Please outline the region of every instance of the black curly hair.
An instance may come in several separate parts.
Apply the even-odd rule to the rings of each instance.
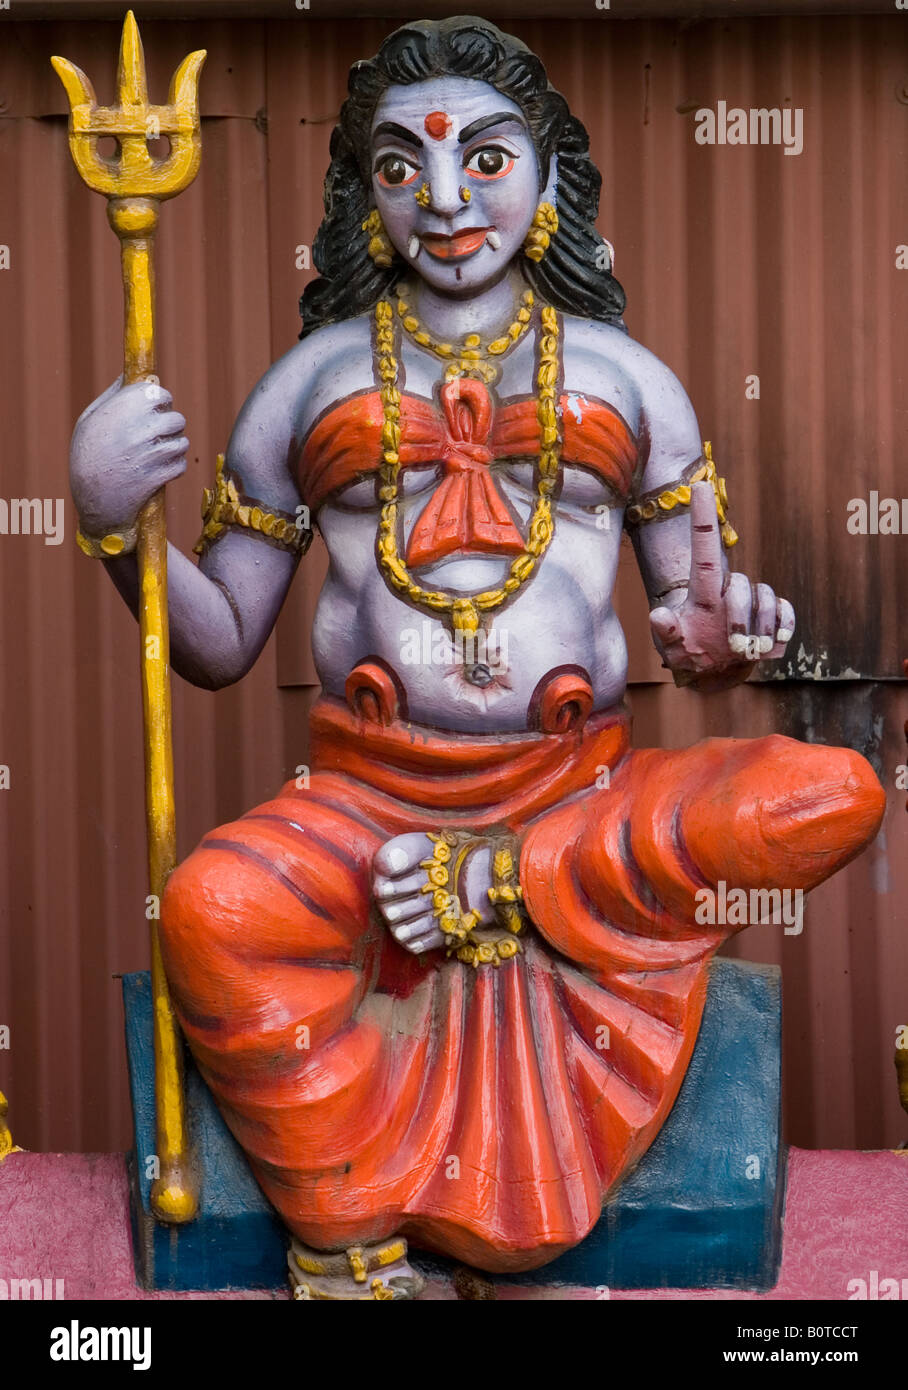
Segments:
[[[314,242],[313,258],[320,277],[308,284],[301,298],[302,338],[325,324],[345,320],[370,309],[391,289],[406,265],[395,251],[391,267],[378,268],[367,253],[368,237],[362,226],[373,206],[369,160],[371,125],[378,102],[388,86],[413,84],[444,74],[487,81],[522,109],[536,149],[540,193],[546,186],[551,155],[557,155],[557,202],[559,225],[542,262],[522,261],[523,273],[532,288],[557,309],[623,327],[624,290],[604,266],[611,263],[605,243],[593,225],[598,210],[601,176],[589,156],[589,139],[583,124],[572,116],[563,97],[549,85],[543,64],[522,42],[482,18],[459,16],[437,21],[417,21],[396,30],[384,41],[375,58],[354,63],[348,78],[348,93],[330,141],[331,162],[324,185],[325,215]]]

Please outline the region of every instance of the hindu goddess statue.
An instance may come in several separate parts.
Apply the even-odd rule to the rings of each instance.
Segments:
[[[479,18],[412,23],[389,36],[374,59],[353,65],[331,152],[300,341],[268,370],[242,407],[209,498],[198,563],[171,548],[168,562],[173,668],[210,690],[241,679],[261,653],[315,525],[331,557],[311,640],[323,690],[311,718],[311,774],[205,839],[172,875],[162,908],[162,950],[179,1020],[199,1068],[264,1191],[291,1232],[291,1275],[301,1297],[409,1297],[418,1290],[406,1239],[492,1272],[533,1269],[582,1241],[600,1216],[604,1200],[646,1151],[671,1110],[697,1038],[712,956],[735,927],[697,923],[694,895],[705,887],[810,890],[859,852],[878,830],[885,796],[869,764],[855,752],[781,738],[710,739],[682,751],[631,750],[625,709],[626,643],[611,603],[623,528],[629,529],[650,603],[653,640],[677,683],[710,690],[745,680],[756,660],[780,657],[795,628],[791,603],[728,568],[725,493],[685,392],[669,369],[627,334],[608,246],[595,229],[600,184],[585,131],[528,47]],[[115,384],[87,409],[74,431],[70,474],[86,550],[118,534],[123,553],[103,562],[126,601],[136,610],[135,518],[147,498],[185,470],[186,424],[163,386]]]

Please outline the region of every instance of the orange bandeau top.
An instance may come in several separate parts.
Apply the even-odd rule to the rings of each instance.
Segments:
[[[299,493],[314,514],[328,496],[381,467],[382,402],[377,390],[356,394],[328,410],[312,428],[300,453],[297,474]],[[606,403],[579,394],[560,396],[558,404],[563,433],[561,456],[563,463],[582,465],[599,474],[622,499],[628,497],[638,456],[638,444],[623,418]],[[433,402],[421,397],[402,393],[400,463],[402,469],[442,462],[457,444],[451,437],[449,421]],[[486,444],[490,459],[536,456],[540,447],[535,399],[529,398],[503,403],[492,413],[484,441],[470,430],[474,444]]]

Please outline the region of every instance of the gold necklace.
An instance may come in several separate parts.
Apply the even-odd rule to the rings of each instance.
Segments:
[[[475,375],[489,385],[498,375],[498,366],[486,360],[488,355],[495,357],[504,354],[521,338],[528,328],[535,299],[532,290],[525,291],[521,298],[521,307],[503,335],[492,341],[483,349],[480,334],[468,334],[460,346],[434,339],[422,326],[417,316],[413,314],[402,290],[397,302],[397,311],[404,329],[414,343],[432,352],[446,362],[444,380],[448,381],[465,374]]]
[[[390,302],[381,299],[375,306],[375,348],[383,414],[379,500],[383,503],[379,519],[377,553],[385,582],[424,612],[447,615],[454,631],[476,632],[480,624],[480,614],[497,609],[525,583],[550,544],[554,528],[551,500],[560,476],[560,449],[555,393],[558,371],[559,326],[556,311],[548,305],[542,308],[538,359],[536,412],[540,433],[540,449],[537,466],[537,499],[524,549],[511,563],[508,577],[500,588],[465,597],[423,589],[413,578],[397,547],[399,452],[401,438],[399,369],[394,350],[394,315]],[[474,359],[468,359],[469,367],[454,370],[454,376],[475,371]]]

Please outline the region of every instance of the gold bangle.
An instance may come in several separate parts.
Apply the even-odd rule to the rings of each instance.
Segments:
[[[88,536],[80,529],[76,532],[76,541],[83,553],[93,558],[112,559],[134,552],[137,544],[137,527],[134,525],[119,531],[110,532],[99,538]]]
[[[243,528],[281,548],[302,555],[309,548],[313,531],[301,528],[296,518],[282,512],[267,512],[256,501],[242,498],[235,484],[224,472],[225,456],[220,453],[217,457],[214,489],[204,489],[202,505],[203,531],[194,548],[194,553],[203,554],[207,547],[222,537],[230,527]]]

